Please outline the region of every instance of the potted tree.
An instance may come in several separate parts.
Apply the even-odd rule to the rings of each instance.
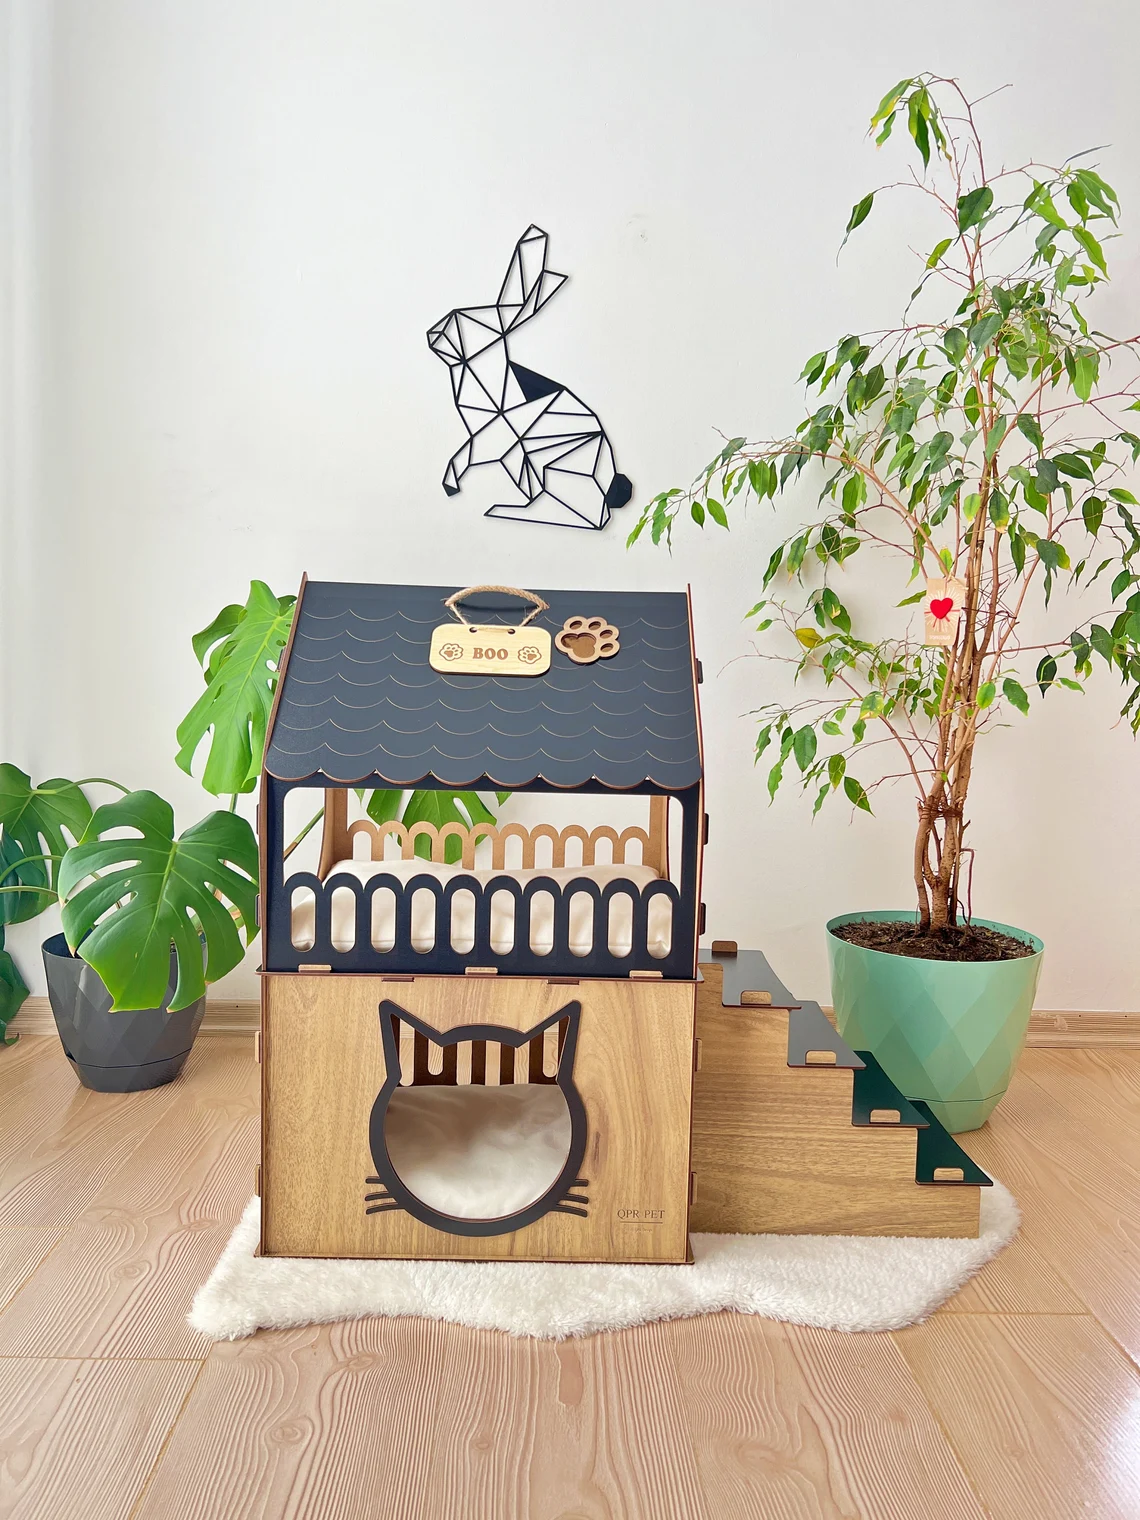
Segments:
[[[760,708],[756,758],[767,757],[769,796],[793,778],[820,808],[833,796],[869,812],[875,787],[901,772],[915,791],[914,909],[847,914],[827,924],[834,999],[840,1030],[851,1043],[872,1050],[908,1097],[924,1099],[953,1132],[982,1125],[1005,1090],[1028,1028],[1043,946],[1033,934],[971,914],[968,798],[978,740],[1060,688],[1079,691],[1098,663],[1121,680],[1131,729],[1140,728],[1140,534],[1125,471],[1140,455],[1140,438],[1124,424],[1123,412],[1140,410],[1136,370],[1140,338],[1111,339],[1093,326],[1089,298],[1108,277],[1104,243],[1117,223],[1117,194],[1081,154],[1056,168],[1034,163],[996,170],[984,150],[973,103],[955,81],[926,74],[898,82],[883,98],[870,123],[880,145],[904,122],[922,169],[911,180],[940,225],[898,328],[865,336],[850,334],[809,358],[800,377],[819,398],[791,436],[755,444],[732,438],[688,489],[664,490],[647,505],[629,538],[668,542],[679,515],[728,527],[728,503],[774,498],[810,480],[819,487],[819,512],[774,549],[750,616],[794,672],[799,697]],[[858,611],[840,592],[845,565],[868,546],[898,563],[899,612]],[[1061,586],[1103,589],[1103,608],[1074,627],[1065,619],[1043,639],[1024,625],[1030,604],[1058,619]],[[853,206],[843,240],[869,219],[878,191]]]

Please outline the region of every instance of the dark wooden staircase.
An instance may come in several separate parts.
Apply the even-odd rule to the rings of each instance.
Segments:
[[[817,1004],[795,1000],[760,953],[722,941],[699,953],[700,979],[696,1004],[697,1049],[693,1099],[691,1231],[972,1237],[978,1235],[980,1187],[993,1185],[923,1103],[906,1099],[870,1053],[850,1050]]]

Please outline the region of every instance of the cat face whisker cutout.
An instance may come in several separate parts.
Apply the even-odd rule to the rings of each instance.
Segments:
[[[379,1007],[385,1075],[370,1118],[369,1141],[380,1194],[367,1200],[372,1212],[398,1206],[426,1224],[452,1234],[495,1235],[522,1228],[554,1210],[583,1214],[588,1205],[587,1184],[579,1175],[586,1142],[586,1113],[572,1076],[582,1005],[570,1002],[525,1032],[498,1025],[465,1025],[443,1033],[387,999]],[[513,1153],[517,1162],[516,1180],[503,1179],[504,1160]]]

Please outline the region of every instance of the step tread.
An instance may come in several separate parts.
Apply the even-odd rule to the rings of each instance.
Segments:
[[[817,1003],[808,1001],[788,1010],[788,1065],[792,1067],[809,1067],[813,1069],[828,1069],[823,1063],[807,1062],[808,1051],[831,1051],[835,1056],[835,1061],[827,1064],[834,1069],[862,1070],[866,1064],[864,1059],[847,1045]]]
[[[928,1121],[926,1130],[919,1131],[916,1164],[916,1183],[938,1186],[993,1186],[993,1181],[972,1159],[940,1122],[925,1102],[914,1099],[914,1106]],[[949,1178],[935,1178],[934,1171],[941,1168],[961,1168],[963,1175],[961,1180]]]
[[[787,1008],[796,1006],[798,1001],[780,980],[762,952],[748,949],[739,950],[734,953],[714,952],[705,946],[698,951],[698,979],[702,980],[700,964],[715,964],[722,967],[723,975],[722,1005],[726,1007],[740,1007],[743,992],[770,993],[772,1007]]]
[[[926,1129],[930,1121],[895,1086],[872,1053],[860,1050],[857,1054],[863,1062],[863,1070],[856,1070],[853,1087],[852,1126],[888,1127],[876,1121],[872,1126],[871,1113],[877,1110],[898,1110],[900,1117],[898,1124],[889,1127]]]

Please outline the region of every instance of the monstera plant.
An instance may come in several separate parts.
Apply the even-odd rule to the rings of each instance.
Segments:
[[[256,932],[257,844],[248,822],[230,813],[217,811],[176,837],[172,808],[151,791],[132,792],[101,777],[79,783],[59,778],[36,785],[17,766],[0,764],[0,923],[30,920],[54,902],[61,903],[64,934],[50,937],[42,946],[50,999],[67,1055],[86,1086],[115,1090],[149,1086],[178,1074],[199,1022],[206,985],[237,966]],[[27,987],[9,952],[0,957],[0,1026],[5,1025],[27,996]],[[114,786],[126,795],[93,811],[83,787],[97,784]]]
[[[10,952],[4,946],[5,926],[34,919],[55,901],[59,864],[69,845],[83,836],[93,812],[83,789],[84,785],[115,784],[96,777],[79,783],[58,777],[34,784],[29,775],[11,763],[0,764],[0,1038],[7,1043],[6,1028],[28,996],[28,988]]]
[[[137,791],[96,809],[80,841],[66,852],[59,867],[58,884],[64,931],[70,948],[97,970],[113,999],[111,1011],[156,1008],[164,1001],[171,969],[171,947],[176,964],[176,986],[166,1006],[170,1012],[182,1011],[204,995],[207,982],[214,982],[238,965],[256,933],[258,848],[249,824],[229,812],[215,811],[176,837],[173,808],[151,791]]]
[[[288,637],[296,597],[276,595],[264,581],[253,580],[245,604],[228,604],[191,642],[202,669],[206,688],[179,725],[177,764],[189,775],[204,740],[209,743],[200,781],[213,796],[229,795],[233,811],[239,795],[254,791],[261,771],[270,714],[278,682],[279,664]],[[376,789],[358,794],[373,822],[401,821],[408,827],[423,821],[439,827],[454,821],[467,828],[479,822],[493,823],[496,817],[480,794],[470,791]],[[323,808],[316,811],[288,847],[289,854],[323,817]],[[445,843],[447,862],[454,863],[461,859],[462,843],[453,834]],[[418,855],[430,858],[431,840],[421,835],[414,846]],[[495,793],[499,805],[509,793]]]

